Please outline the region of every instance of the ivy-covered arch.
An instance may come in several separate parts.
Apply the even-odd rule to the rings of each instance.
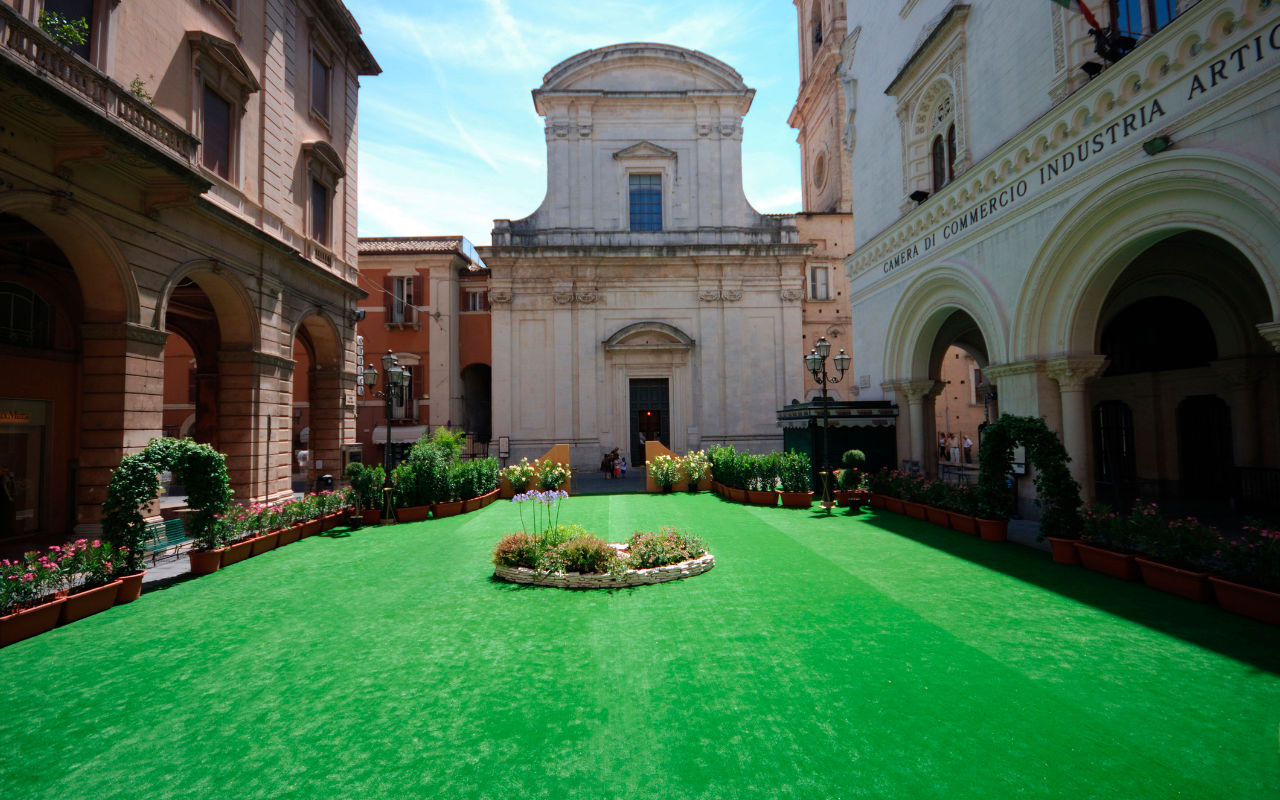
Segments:
[[[216,519],[228,509],[232,498],[224,455],[206,444],[200,444],[191,439],[163,438],[152,439],[143,451],[124,457],[113,473],[107,488],[102,520],[104,538],[115,546],[129,548],[125,568],[136,573],[143,568],[143,547],[146,535],[145,524],[140,508],[154,500],[160,492],[158,473],[168,470],[174,474],[187,490],[188,506],[194,511],[188,520],[188,530],[203,549],[214,545]]]
[[[1025,448],[1027,459],[1035,469],[1034,481],[1037,491],[1037,501],[1042,509],[1040,524],[1041,535],[1077,539],[1081,527],[1079,486],[1066,467],[1071,458],[1057,435],[1048,428],[1042,418],[1004,414],[983,430],[980,448],[980,467],[978,479],[978,495],[981,516],[991,519],[1007,519],[1011,511],[1012,499],[1006,481],[1011,472],[1014,446],[1020,445]]]

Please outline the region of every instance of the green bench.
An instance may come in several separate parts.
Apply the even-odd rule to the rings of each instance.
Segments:
[[[158,523],[154,523],[147,528],[146,552],[152,555],[153,567],[160,555],[170,552],[176,557],[183,546],[191,541],[186,532],[181,518],[175,518]]]

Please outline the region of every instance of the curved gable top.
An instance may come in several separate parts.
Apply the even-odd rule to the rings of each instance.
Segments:
[[[677,91],[747,92],[740,74],[726,64],[701,52],[670,45],[650,43],[626,43],[585,51],[569,58],[554,67],[544,76],[543,84],[535,93],[565,91],[630,92]]]
[[[622,328],[602,342],[605,350],[632,350],[643,349],[647,350],[664,349],[688,350],[694,346],[694,340],[678,328],[669,324],[655,321],[633,323]]]

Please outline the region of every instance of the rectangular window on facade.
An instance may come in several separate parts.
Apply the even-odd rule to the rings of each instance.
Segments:
[[[412,307],[414,302],[413,291],[413,277],[397,277],[393,279],[388,321],[395,323],[412,322]]]
[[[231,180],[232,124],[232,105],[206,84],[203,91],[201,126],[201,154],[203,166],[227,180]]]
[[[317,53],[313,52],[311,58],[311,85],[310,90],[312,111],[325,120],[329,120],[330,108],[330,66]]]
[[[402,365],[402,369],[409,375],[409,383],[401,391],[397,391],[393,394],[392,413],[392,418],[397,420],[412,419],[414,403],[412,396],[413,375],[418,370],[417,366]]]
[[[86,60],[90,60],[94,22],[94,0],[45,0],[44,11],[57,14],[67,21],[74,22],[82,19],[86,22],[88,30],[84,44],[69,46],[71,51]]]
[[[1178,0],[1109,0],[1112,27],[1120,34],[1138,39],[1144,36],[1153,34],[1170,23],[1178,14]]]
[[[661,174],[633,174],[629,178],[630,229],[634,231],[662,230],[662,197]]]
[[[480,312],[489,310],[487,295],[487,291],[469,289],[463,291],[461,299],[461,310],[465,312]]]
[[[830,300],[828,283],[829,277],[828,267],[824,266],[815,266],[810,268],[809,295],[811,300]]]
[[[310,236],[317,242],[328,247],[330,240],[330,196],[329,188],[319,181],[313,178],[311,182],[310,203],[309,209],[310,215]]]

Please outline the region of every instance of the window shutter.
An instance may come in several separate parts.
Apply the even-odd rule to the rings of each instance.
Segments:
[[[428,300],[425,280],[424,276],[419,273],[414,275],[412,284],[413,296],[412,303],[416,306],[421,307],[425,307],[429,304]],[[415,321],[417,316],[415,311],[414,317]]]
[[[489,303],[489,299],[487,290],[480,293],[481,302],[480,305],[480,310],[487,312],[490,310]]]
[[[388,323],[392,321],[392,311],[394,299],[394,283],[395,279],[388,274],[383,276],[383,299],[385,316],[383,321]]]
[[[469,298],[470,292],[464,288],[459,288],[459,312],[466,312],[472,309],[469,308]]]

